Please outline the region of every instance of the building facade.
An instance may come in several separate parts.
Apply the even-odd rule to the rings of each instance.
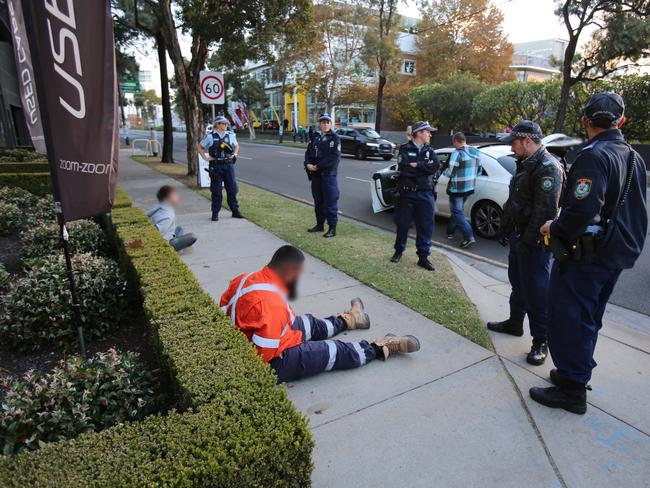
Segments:
[[[533,41],[513,44],[514,51],[512,62],[510,68],[515,74],[517,80],[522,81],[545,81],[561,73],[560,68],[563,61],[567,41],[560,39],[547,39],[545,40]]]

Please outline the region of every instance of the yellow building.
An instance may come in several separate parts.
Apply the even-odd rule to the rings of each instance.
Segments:
[[[284,95],[285,111],[285,115],[289,122],[289,131],[295,126],[294,118],[297,111],[297,123],[298,127],[308,127],[307,97],[307,93],[303,90],[299,89],[295,91],[291,90]]]

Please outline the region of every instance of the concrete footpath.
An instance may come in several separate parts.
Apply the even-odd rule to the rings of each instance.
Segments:
[[[534,370],[526,365],[523,354],[529,348],[528,338],[493,338],[497,354],[474,344],[311,256],[307,258],[307,271],[300,285],[300,299],[293,305],[297,312],[325,316],[344,311],[352,297],[361,296],[373,323],[370,331],[350,331],[337,337],[344,340],[373,339],[389,333],[418,335],[422,344],[421,351],[411,356],[373,362],[358,370],[329,373],[287,385],[290,398],[308,418],[315,440],[313,486],[318,487],[558,487],[643,487],[650,478],[650,337],[647,316],[628,316],[630,324],[607,325],[606,336],[599,342],[597,359],[601,363],[594,376],[590,407],[585,417],[548,409],[529,402],[527,387],[544,384],[550,365]],[[209,201],[176,181],[135,162],[122,152],[119,181],[137,207],[146,208],[154,203],[156,189],[165,183],[177,187],[183,200],[176,222],[199,237],[196,245],[180,254],[207,292],[217,300],[233,276],[261,268],[283,241],[248,221],[231,219],[228,211],[221,212],[219,222],[210,222]],[[471,299],[475,302],[483,319],[501,318],[507,311],[507,284],[453,255],[449,257]]]

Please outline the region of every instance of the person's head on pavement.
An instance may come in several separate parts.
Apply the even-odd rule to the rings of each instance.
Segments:
[[[621,96],[613,92],[601,92],[591,97],[586,103],[584,109],[584,113],[581,119],[581,123],[588,133],[588,138],[591,139],[598,134],[604,131],[622,127],[626,120],[624,113],[625,111],[625,105]]]
[[[324,134],[330,131],[332,127],[333,120],[331,116],[327,113],[322,113],[319,118],[319,122],[320,128],[323,134]]]
[[[432,134],[436,129],[431,126],[427,121],[419,121],[411,126],[411,131],[414,143],[419,146],[426,145],[430,143],[431,138]]]
[[[290,245],[284,245],[276,251],[269,262],[268,267],[277,275],[287,288],[289,301],[297,299],[297,289],[299,280],[304,271],[304,267],[305,255],[297,248]]]
[[[456,149],[460,149],[461,148],[467,144],[465,134],[462,132],[456,132],[452,137],[452,141],[453,145]]]
[[[171,207],[175,208],[179,205],[180,201],[180,197],[177,191],[173,186],[165,185],[160,187],[157,193],[157,198],[160,203],[165,204]]]
[[[526,159],[534,154],[540,148],[543,135],[541,128],[537,123],[529,120],[522,119],[512,130],[509,134],[500,140],[505,144],[510,144],[512,152],[516,155],[517,159],[522,160]]]

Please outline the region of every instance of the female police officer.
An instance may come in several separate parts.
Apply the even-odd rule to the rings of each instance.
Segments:
[[[394,247],[395,251],[390,261],[394,263],[399,262],[406,246],[410,224],[415,218],[416,232],[416,244],[418,259],[418,266],[430,271],[435,270],[428,258],[430,251],[434,223],[435,205],[432,180],[439,168],[439,163],[433,148],[429,145],[431,134],[435,129],[426,122],[421,121],[414,124],[411,128],[412,139],[400,146],[398,160],[400,174],[398,182],[399,199],[395,215],[395,221],[397,225],[397,233]]]
[[[550,372],[550,379],[555,386],[548,388],[531,387],[530,394],[532,399],[548,407],[559,408],[578,414],[586,413],[586,389],[596,363],[593,356],[598,334],[607,302],[623,269],[632,268],[643,248],[648,226],[646,203],[646,167],[644,161],[626,142],[619,128],[625,123],[623,99],[616,93],[604,92],[595,95],[587,102],[581,122],[588,134],[589,142],[579,153],[568,175],[566,189],[561,203],[562,211],[557,219],[545,223],[540,230],[542,234],[559,241],[567,252],[559,252],[555,244],[551,246],[557,258],[551,276],[549,296],[550,321],[549,334],[549,349],[556,368]]]
[[[332,129],[332,117],[325,113],[320,116],[319,121],[321,131],[315,134],[307,147],[304,164],[310,181],[314,202],[316,218],[316,225],[308,230],[308,232],[323,232],[325,223],[326,219],[329,227],[323,237],[327,238],[334,237],[336,233],[339,191],[337,180],[337,171],[340,160],[340,138]]]

